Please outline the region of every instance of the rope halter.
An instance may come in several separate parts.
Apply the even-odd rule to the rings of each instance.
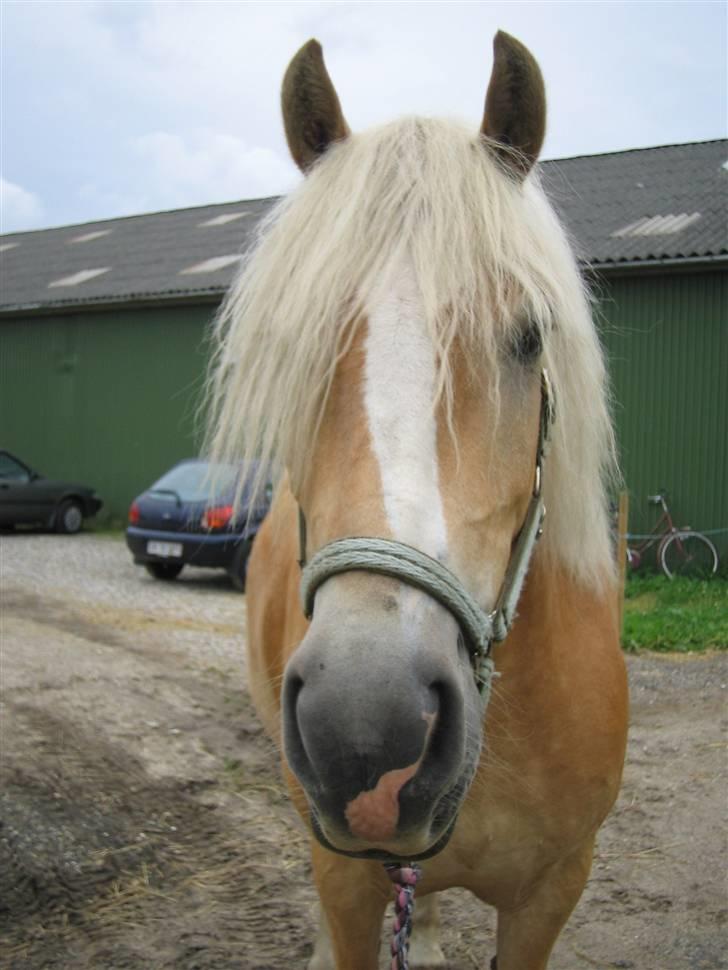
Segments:
[[[474,670],[475,681],[486,705],[488,700],[494,668],[491,652],[492,643],[505,639],[515,619],[517,605],[535,545],[541,535],[545,509],[542,496],[542,468],[555,415],[553,393],[546,369],[541,371],[541,405],[533,490],[522,526],[515,541],[498,598],[492,611],[486,613],[457,577],[441,563],[413,547],[393,540],[370,537],[349,537],[336,540],[319,549],[310,560],[306,562],[306,521],[299,505],[299,537],[301,576],[301,598],[304,615],[310,620],[313,616],[315,596],[319,587],[332,576],[351,571],[367,571],[397,579],[425,592],[447,609],[457,621],[467,644]]]

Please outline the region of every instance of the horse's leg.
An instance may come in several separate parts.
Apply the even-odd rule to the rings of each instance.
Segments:
[[[319,906],[319,918],[318,929],[315,941],[312,955],[307,965],[307,970],[335,970],[335,966],[331,935],[323,908]]]
[[[385,908],[391,894],[391,884],[380,864],[364,862],[333,854],[314,842],[312,846],[312,865],[322,907],[320,928],[314,953],[309,964],[310,970],[377,970],[382,922]]]
[[[440,916],[437,896],[433,894],[417,899],[415,908],[409,958],[413,970],[433,970],[447,966],[440,944]],[[319,917],[319,926],[312,955],[306,970],[335,970],[334,951],[327,919],[322,908]]]
[[[415,896],[415,903],[409,959],[414,970],[427,970],[445,967],[446,961],[440,945],[440,918],[437,894],[433,893],[427,896],[419,897]]]
[[[582,894],[591,867],[593,844],[589,844],[576,853],[547,871],[525,903],[514,910],[499,909],[498,914],[497,941],[497,970],[545,970],[552,949],[563,927]]]

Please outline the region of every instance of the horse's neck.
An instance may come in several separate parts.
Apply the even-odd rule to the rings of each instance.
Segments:
[[[601,589],[590,587],[574,578],[564,567],[549,561],[540,548],[534,556],[517,609],[517,618],[510,635],[497,650],[496,661],[505,671],[515,674],[527,670],[542,670],[546,666],[563,666],[586,656],[612,652],[619,644],[617,591],[614,582],[606,578]]]

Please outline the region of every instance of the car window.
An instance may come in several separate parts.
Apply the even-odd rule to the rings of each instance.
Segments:
[[[20,482],[26,482],[30,481],[30,475],[27,469],[12,457],[6,453],[0,453],[0,478]]]
[[[205,502],[210,496],[213,483],[217,494],[223,499],[231,498],[235,491],[237,482],[242,472],[241,467],[236,465],[219,465],[212,470],[208,462],[186,462],[175,467],[163,475],[148,491],[158,494],[159,498],[174,501],[178,498],[184,502]]]

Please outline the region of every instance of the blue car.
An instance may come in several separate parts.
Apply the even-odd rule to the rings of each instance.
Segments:
[[[126,539],[135,563],[144,566],[151,576],[163,580],[174,580],[186,565],[226,569],[236,589],[244,590],[248,558],[253,540],[269,508],[271,487],[267,486],[261,500],[251,507],[251,483],[257,468],[228,465],[212,466],[202,459],[188,459],[177,464],[148,489],[135,499],[130,508]],[[242,477],[243,481],[239,506],[235,508],[234,499]]]

